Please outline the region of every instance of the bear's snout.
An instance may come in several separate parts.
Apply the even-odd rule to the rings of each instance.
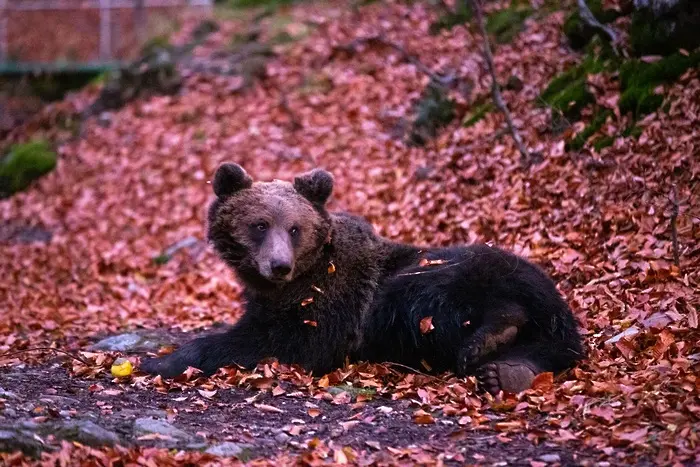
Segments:
[[[291,279],[292,274],[294,267],[294,250],[290,236],[284,229],[270,229],[269,233],[262,246],[261,251],[263,253],[258,263],[260,274],[267,279],[273,281],[287,281]]]

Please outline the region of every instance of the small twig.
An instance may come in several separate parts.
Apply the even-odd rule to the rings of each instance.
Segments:
[[[671,232],[674,264],[680,269],[680,259],[678,238],[677,225],[677,218],[679,214],[679,204],[678,199],[677,186],[674,184],[672,187],[672,209],[670,218]]]
[[[3,354],[0,354],[0,358],[4,358],[9,357],[20,354],[37,351],[48,351],[60,353],[70,357],[88,366],[93,366],[93,364],[69,352],[59,349],[48,347],[36,347],[7,353]]]
[[[578,5],[581,18],[588,25],[603,32],[609,37],[612,48],[616,55],[621,55],[617,47],[618,41],[618,35],[614,29],[601,23],[595,16],[587,5],[585,0],[577,0]]]
[[[531,163],[531,156],[514,124],[509,110],[502,97],[497,79],[491,48],[481,6],[480,0],[465,0],[472,3],[483,40],[483,52],[492,81],[492,85],[491,89],[494,102],[500,111],[504,114],[508,127],[521,155],[521,164],[524,168]]]
[[[410,62],[420,71],[425,74],[434,82],[442,86],[448,86],[455,82],[456,77],[452,75],[446,76],[441,76],[434,72],[416,57],[408,52],[405,48],[387,39],[382,35],[374,35],[372,36],[357,38],[347,44],[334,46],[331,54],[328,60],[333,60],[337,54],[343,52],[351,54],[357,53],[357,48],[361,45],[382,45],[393,49],[401,54],[403,60]]]
[[[435,380],[444,383],[447,382],[443,379],[423,372],[419,370],[409,366],[403,364],[392,362],[383,362],[383,364],[393,366],[404,369],[409,371]]]

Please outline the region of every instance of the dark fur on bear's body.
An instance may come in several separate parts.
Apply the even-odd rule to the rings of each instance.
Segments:
[[[209,238],[220,255],[238,274],[245,286],[246,312],[229,332],[194,340],[167,357],[143,361],[143,370],[172,377],[193,365],[208,374],[223,366],[234,364],[252,368],[263,358],[274,357],[284,363],[297,363],[319,375],[342,366],[347,358],[380,362],[387,361],[418,367],[429,365],[435,371],[451,370],[460,375],[476,374],[489,392],[525,390],[539,371],[564,371],[584,356],[574,318],[550,279],[532,263],[499,249],[483,245],[445,248],[424,248],[391,242],[376,235],[370,224],[358,216],[326,213],[325,206],[333,185],[329,173],[317,170],[296,178],[294,185],[279,181],[255,184],[239,166],[225,164],[218,172],[213,186],[218,197],[209,212]],[[434,329],[424,334],[420,330],[421,320],[431,315]]]

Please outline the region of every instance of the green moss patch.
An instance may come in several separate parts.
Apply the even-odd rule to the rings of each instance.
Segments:
[[[495,109],[494,103],[490,102],[485,102],[475,106],[471,112],[463,119],[462,126],[465,127],[470,127],[480,121],[489,113]]]
[[[8,154],[0,160],[0,197],[8,196],[29,186],[31,182],[54,169],[57,162],[57,158],[56,154],[45,141],[38,140],[27,143],[13,146]]]
[[[636,118],[640,117],[649,113],[656,111],[663,101],[663,96],[656,93],[656,89],[659,85],[675,81],[689,69],[700,65],[700,52],[695,52],[688,56],[678,53],[671,55],[653,63],[646,63],[639,60],[631,60],[624,63],[620,68],[619,75],[622,92],[619,103],[619,108],[622,113],[632,112]]]
[[[486,27],[487,31],[494,36],[497,42],[502,43],[506,43],[512,41],[516,35],[520,33],[524,28],[524,22],[533,12],[532,8],[514,2],[509,8],[492,13],[488,16]]]
[[[434,83],[430,83],[426,88],[420,100],[417,104],[415,109],[416,115],[409,138],[411,144],[418,145],[424,145],[430,139],[436,136],[439,129],[450,123],[456,117],[455,103],[448,95],[444,88]]]
[[[579,150],[583,148],[589,138],[600,130],[607,120],[607,118],[613,115],[612,111],[606,109],[603,111],[598,113],[586,127],[574,137],[571,141],[567,142],[566,147],[567,150]]]
[[[589,56],[580,64],[564,72],[553,79],[545,90],[541,93],[540,97],[543,102],[560,112],[569,119],[577,119],[580,115],[580,111],[587,105],[594,102],[594,96],[588,91],[586,82],[588,74],[594,74],[603,71],[606,67],[606,63],[594,56]]]
[[[454,26],[463,25],[470,21],[474,15],[470,5],[467,5],[466,2],[460,1],[457,4],[456,10],[447,12],[443,14],[434,22],[430,25],[429,30],[430,34],[435,35],[444,30],[451,30]]]

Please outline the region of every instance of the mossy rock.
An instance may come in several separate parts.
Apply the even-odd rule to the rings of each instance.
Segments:
[[[652,63],[648,63],[637,60],[629,60],[620,67],[619,76],[622,91],[619,103],[620,112],[624,114],[631,112],[638,118],[649,113],[656,111],[663,102],[663,96],[656,93],[656,89],[659,85],[675,81],[689,69],[700,66],[700,50],[688,56],[678,53],[674,54]]]
[[[648,6],[639,8],[633,13],[629,31],[631,47],[634,53],[639,56],[656,54],[663,55],[669,55],[682,48],[690,51],[700,46],[700,34],[698,30],[700,26],[700,3],[696,0],[677,0],[672,6],[670,2],[647,2]]]
[[[572,48],[577,49],[583,49],[600,31],[584,22],[581,18],[578,7],[567,17],[563,27],[564,32]],[[610,23],[620,16],[620,12],[611,9],[607,10],[604,9],[601,0],[589,0],[587,4],[589,8],[598,21],[604,24]]]
[[[466,116],[463,120],[462,125],[464,127],[470,127],[474,125],[478,122],[482,120],[487,114],[494,110],[495,106],[492,102],[484,102],[474,107],[471,113]]]
[[[595,100],[593,95],[587,89],[587,75],[599,73],[614,66],[612,61],[607,58],[607,53],[603,53],[603,48],[596,53],[590,52],[582,63],[567,70],[554,78],[540,96],[542,102],[559,111],[568,119],[578,119],[583,108]]]
[[[566,150],[579,150],[583,148],[589,138],[601,129],[607,120],[607,118],[613,115],[612,111],[606,108],[604,111],[598,112],[587,126],[570,141],[566,143]]]
[[[462,1],[458,1],[456,10],[447,12],[443,14],[434,22],[429,26],[429,33],[434,36],[443,30],[451,30],[454,26],[463,25],[470,21],[473,17],[473,12],[470,5]]]
[[[57,155],[45,141],[38,140],[26,143],[13,146],[8,154],[0,160],[0,197],[5,197],[22,190],[29,186],[32,182],[55,168],[57,161]]]
[[[514,2],[509,8],[497,11],[488,16],[486,26],[487,31],[494,36],[497,42],[502,43],[507,43],[513,40],[515,36],[523,30],[525,21],[533,12],[532,8]]]
[[[455,102],[447,95],[447,91],[443,87],[431,82],[426,88],[420,100],[416,106],[416,117],[414,121],[410,136],[410,143],[414,145],[424,145],[430,139],[436,136],[439,129],[450,123],[456,117]]]

